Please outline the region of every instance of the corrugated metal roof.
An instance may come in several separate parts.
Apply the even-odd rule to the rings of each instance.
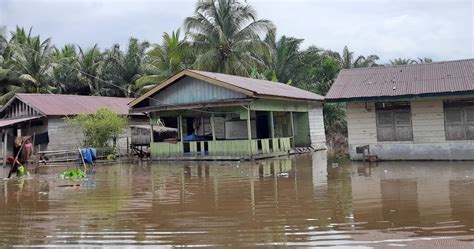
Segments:
[[[282,83],[264,80],[249,78],[238,76],[225,74],[194,70],[188,70],[190,71],[204,76],[210,78],[229,84],[242,89],[254,92],[256,95],[271,96],[279,97],[300,99],[315,100],[324,100],[324,97],[320,95],[298,88]]]
[[[0,128],[9,126],[15,124],[31,120],[36,119],[41,117],[37,116],[36,116],[34,117],[17,118],[13,119],[0,119]]]
[[[128,103],[134,99],[130,98],[94,96],[71,95],[51,94],[31,94],[17,93],[16,97],[45,115],[50,116],[56,116],[76,115],[82,113],[88,113],[86,114],[95,113],[99,108],[106,107],[117,113],[124,115],[128,115]]]
[[[474,59],[468,59],[464,60],[449,61],[426,64],[420,64],[393,66],[364,68],[344,70],[341,71],[325,98],[327,100],[345,100],[384,97],[411,96],[463,92],[474,91]]]

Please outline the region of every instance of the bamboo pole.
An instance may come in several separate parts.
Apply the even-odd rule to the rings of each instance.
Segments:
[[[87,167],[83,156],[81,148],[78,147],[78,150],[82,160],[83,164],[84,170],[87,171]]]

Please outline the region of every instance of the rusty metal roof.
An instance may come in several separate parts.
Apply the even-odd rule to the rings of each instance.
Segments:
[[[176,82],[183,77],[193,77],[207,82],[211,84],[215,84],[219,86],[243,93],[250,97],[257,98],[271,98],[308,101],[323,101],[324,97],[320,95],[301,89],[282,83],[243,77],[239,76],[195,70],[184,70],[165,81],[157,85],[143,95],[128,104],[132,108],[139,103],[147,98],[148,98],[170,85]]]
[[[362,100],[365,99],[388,98],[425,96],[462,93],[470,93],[474,92],[474,59],[468,59],[464,60],[449,61],[426,64],[420,64],[364,68],[344,70],[340,72],[336,80],[325,97],[327,101],[342,101],[358,99]]]
[[[95,113],[99,108],[106,107],[117,113],[124,115],[128,115],[128,103],[134,99],[130,98],[113,97],[93,96],[72,95],[50,94],[32,94],[18,93],[14,96],[34,108],[46,116],[57,116],[76,115],[82,113],[88,113],[86,114]]]

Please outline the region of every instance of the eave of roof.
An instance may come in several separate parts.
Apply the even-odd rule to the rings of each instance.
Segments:
[[[380,101],[386,100],[415,99],[425,98],[440,97],[452,97],[454,96],[459,97],[472,96],[474,93],[474,89],[473,91],[453,92],[434,93],[430,93],[414,95],[399,95],[387,96],[389,95],[383,96],[366,97],[346,98],[336,98],[332,99],[328,98],[325,102],[330,103],[334,103],[357,102]]]

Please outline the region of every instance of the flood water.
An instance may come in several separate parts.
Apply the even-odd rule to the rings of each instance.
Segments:
[[[86,181],[77,186],[60,178],[59,173],[65,168],[43,168],[29,180],[0,180],[0,246],[77,247],[99,247],[104,246],[170,248],[179,247],[307,248],[323,246],[341,248],[394,248],[398,247],[437,248],[474,248],[474,162],[384,162],[377,165],[365,165],[359,161],[342,165],[328,164],[325,151],[314,154],[256,162],[161,162],[97,166]]]

